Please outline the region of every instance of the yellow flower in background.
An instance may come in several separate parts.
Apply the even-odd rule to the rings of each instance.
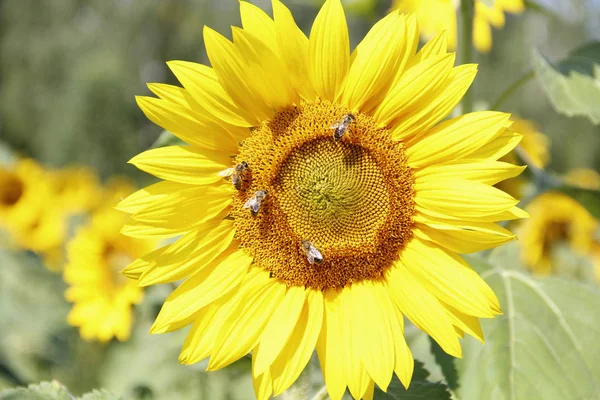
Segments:
[[[450,49],[456,49],[457,27],[457,9],[461,1],[447,0],[394,0],[392,8],[408,13],[415,13],[422,28],[421,33],[425,39],[430,39],[441,32],[447,31]],[[505,13],[519,14],[525,11],[524,0],[475,0],[475,11],[473,25],[473,44],[478,51],[485,53],[490,51],[492,46],[492,27],[499,29],[503,28],[505,23]]]
[[[594,236],[598,228],[598,221],[579,203],[567,195],[560,193],[549,192],[536,197],[526,208],[530,215],[529,219],[523,221],[519,237],[523,245],[522,259],[534,272],[545,275],[554,272],[552,251],[559,243],[566,243],[576,252],[580,254],[587,254],[592,248],[594,241]]]
[[[110,203],[95,211],[88,224],[80,228],[68,246],[68,261],[64,268],[64,278],[68,285],[65,295],[66,299],[74,304],[68,316],[68,323],[79,328],[81,337],[87,340],[94,339],[105,342],[115,337],[121,341],[129,339],[132,323],[132,305],[142,301],[143,290],[132,281],[122,276],[121,271],[133,260],[154,249],[156,241],[150,240],[138,240],[119,234],[127,215],[112,208]]]
[[[499,29],[503,28],[505,23],[505,13],[519,14],[525,11],[524,0],[475,0],[475,12],[473,24],[473,44],[478,51],[485,53],[490,51],[492,46],[492,27]]]
[[[190,144],[149,150],[132,159],[133,165],[165,180],[136,192],[117,206],[133,215],[122,232],[135,238],[178,238],[175,242],[134,261],[123,272],[143,286],[184,280],[166,300],[151,331],[158,334],[192,325],[179,359],[189,365],[210,356],[208,370],[223,368],[252,351],[254,385],[259,400],[284,392],[302,372],[316,346],[329,395],[340,400],[347,387],[354,398],[372,398],[375,383],[385,391],[394,373],[408,387],[414,362],[403,335],[404,316],[429,334],[451,355],[461,357],[459,338],[466,333],[484,341],[478,318],[490,318],[502,312],[493,291],[456,253],[469,253],[504,244],[515,236],[494,223],[527,215],[515,206],[518,201],[491,185],[519,174],[523,168],[495,161],[515,148],[522,135],[508,131],[510,115],[491,111],[478,112],[443,121],[458,103],[476,75],[476,65],[454,67],[455,55],[447,52],[446,36],[441,34],[417,52],[418,32],[416,19],[393,12],[373,27],[351,56],[345,15],[339,0],[328,0],[319,12],[308,39],[296,25],[290,11],[277,0],[273,0],[274,20],[249,2],[240,2],[243,29],[233,27],[233,43],[207,27],[203,35],[212,67],[180,61],[167,63],[184,88],[160,84],[148,85],[159,98],[139,97],[137,102],[148,118]]]
[[[564,179],[567,183],[587,189],[596,190],[600,190],[600,174],[592,169],[582,168],[571,169],[571,171],[565,175]]]
[[[100,200],[101,186],[98,178],[94,171],[87,167],[80,167],[72,166],[50,172],[54,194],[66,214],[76,214],[90,211],[97,205]]]
[[[418,20],[421,37],[425,40],[430,40],[442,32],[446,32],[447,36],[448,45],[451,50],[455,50],[457,45],[457,11],[455,7],[455,1],[451,0],[394,0],[392,4],[392,9],[405,13],[414,13]]]
[[[43,252],[60,244],[65,236],[66,227],[59,209],[59,204],[52,195],[52,188],[49,183],[48,174],[41,166],[31,159],[21,159],[11,166],[0,169],[0,224],[10,235],[14,245],[20,248],[37,252]]]
[[[39,187],[45,187],[44,182],[44,172],[40,166],[32,160],[28,159],[21,159],[14,165],[0,169],[0,219],[4,227],[10,230],[16,230],[24,228],[30,224],[36,219],[37,213],[46,199],[41,199],[38,193]]]

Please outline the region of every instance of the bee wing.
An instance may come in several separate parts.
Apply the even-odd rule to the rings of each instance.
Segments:
[[[336,129],[342,125],[342,122],[338,121],[339,122],[336,122],[330,126],[330,129]]]
[[[222,171],[218,172],[218,175],[225,178],[225,177],[229,177],[232,176],[235,171],[235,169],[233,168],[228,168]]]
[[[247,209],[253,206],[256,202],[256,198],[257,197],[253,196],[248,200],[247,200],[243,207],[245,209]]]

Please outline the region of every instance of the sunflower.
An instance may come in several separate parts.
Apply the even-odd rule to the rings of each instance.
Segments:
[[[523,245],[522,258],[525,264],[535,272],[544,276],[557,270],[553,264],[553,249],[560,244],[566,244],[575,252],[582,255],[587,255],[592,249],[594,245],[594,236],[599,227],[598,222],[581,204],[565,194],[554,192],[549,192],[536,197],[526,208],[532,218],[523,222],[520,235]]]
[[[50,173],[54,194],[60,203],[63,209],[66,214],[74,214],[87,212],[97,206],[101,192],[101,187],[97,175],[90,168],[79,166],[72,166],[53,171]]]
[[[94,339],[105,342],[115,337],[121,341],[128,340],[132,323],[132,305],[142,300],[143,290],[132,281],[122,276],[121,271],[133,260],[154,249],[156,241],[135,239],[119,234],[127,216],[113,208],[114,203],[108,203],[96,210],[88,224],[80,228],[76,235],[68,245],[68,261],[63,271],[65,280],[69,286],[65,294],[66,299],[74,304],[68,316],[68,324],[79,327],[81,337],[87,340]]]
[[[403,335],[403,316],[431,335],[449,355],[462,356],[458,338],[466,333],[483,340],[478,318],[490,318],[502,312],[493,291],[457,253],[470,253],[505,243],[515,236],[494,222],[526,216],[515,199],[491,185],[520,173],[523,168],[496,161],[515,147],[521,135],[507,131],[510,115],[496,112],[477,112],[441,122],[456,106],[476,75],[476,65],[454,66],[455,54],[447,52],[446,36],[440,35],[416,52],[419,33],[415,17],[394,12],[377,22],[351,55],[344,11],[339,0],[327,0],[316,17],[308,39],[296,25],[291,13],[280,1],[273,0],[274,20],[250,3],[240,1],[242,28],[233,27],[233,42],[205,27],[204,40],[212,67],[181,61],[167,63],[184,88],[153,83],[148,86],[159,97],[138,97],[138,104],[148,118],[190,144],[149,150],[131,159],[131,164],[164,180],[124,198],[117,208],[132,214],[122,233],[139,238],[179,238],[174,242],[132,262],[123,272],[143,286],[185,280],[167,298],[150,332],[161,333],[192,325],[179,359],[189,365],[210,356],[209,371],[221,368],[252,352],[254,389],[259,400],[282,393],[300,375],[316,346],[330,397],[340,400],[347,387],[354,398],[371,398],[375,383],[385,391],[394,373],[408,387],[414,362]]]
[[[30,159],[21,159],[11,166],[0,169],[0,224],[10,235],[14,245],[20,248],[37,252],[43,252],[61,243],[65,234],[65,225],[58,210],[58,202],[52,197],[52,189],[49,183],[47,172],[37,163]]]
[[[451,49],[456,49],[457,28],[456,7],[460,2],[452,0],[394,0],[392,8],[405,12],[415,12],[422,27],[421,33],[425,39],[430,38],[445,30],[448,35],[448,42]],[[492,46],[492,27],[499,29],[503,28],[505,21],[504,13],[511,13],[518,14],[523,12],[525,8],[523,0],[475,0],[475,9],[473,25],[473,44],[478,51],[484,53],[489,52]]]

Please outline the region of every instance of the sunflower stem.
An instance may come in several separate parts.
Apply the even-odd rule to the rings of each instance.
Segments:
[[[460,19],[461,23],[460,36],[460,53],[459,53],[461,65],[468,64],[473,62],[473,24],[475,0],[460,0]],[[463,114],[471,112],[473,108],[472,91],[472,86],[464,96],[462,102],[462,112]]]
[[[313,397],[311,400],[325,400],[328,398],[328,394],[326,386],[323,386]]]
[[[527,83],[536,76],[534,71],[530,71],[522,76],[511,84],[508,88],[504,90],[490,108],[490,110],[498,110],[511,95],[521,87]]]

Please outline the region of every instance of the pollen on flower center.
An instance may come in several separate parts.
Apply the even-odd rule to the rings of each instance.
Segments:
[[[368,115],[355,114],[355,120],[340,141],[334,141],[332,125],[350,112],[337,104],[321,101],[316,103],[306,103],[280,112],[253,132],[243,144],[236,162],[247,161],[249,168],[240,191],[234,194],[232,213],[236,226],[236,235],[242,246],[253,255],[256,263],[289,285],[299,285],[316,288],[340,287],[359,280],[380,278],[385,270],[398,256],[401,249],[410,237],[413,211],[413,175],[407,164],[402,144],[393,141],[385,128],[379,128]],[[255,217],[243,207],[244,203],[258,190],[266,190],[268,195]],[[308,240],[322,253],[324,261],[318,264],[310,264],[302,247],[302,240]]]
[[[291,153],[280,168],[279,174],[273,185],[282,212],[287,215],[287,220],[292,230],[300,237],[306,238],[323,248],[333,249],[352,248],[367,248],[372,247],[377,238],[380,228],[385,224],[390,207],[385,178],[376,161],[369,151],[357,144],[345,142],[336,143],[329,137],[322,137],[306,143]]]

